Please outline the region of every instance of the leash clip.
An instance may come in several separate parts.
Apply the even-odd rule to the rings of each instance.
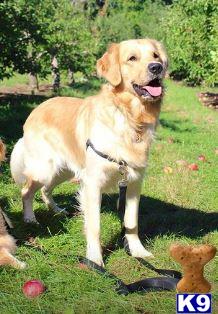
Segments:
[[[122,177],[120,181],[118,182],[119,184],[119,186],[127,186],[128,180],[128,173],[127,166],[124,164],[123,164],[119,166],[119,173],[120,173]]]

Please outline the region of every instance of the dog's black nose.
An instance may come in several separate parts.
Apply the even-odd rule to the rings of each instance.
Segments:
[[[163,68],[163,66],[159,63],[150,63],[148,66],[148,70],[153,74],[160,74],[162,72]]]

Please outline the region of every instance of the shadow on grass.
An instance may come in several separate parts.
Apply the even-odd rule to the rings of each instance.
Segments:
[[[188,132],[192,132],[196,130],[196,127],[181,127],[181,121],[180,120],[176,120],[166,121],[167,120],[163,119],[164,118],[160,119],[160,123],[162,127],[169,129],[171,131],[177,132],[179,133]],[[182,122],[191,122],[188,120],[184,121],[184,120]]]
[[[10,152],[13,144],[22,136],[23,130],[23,125],[26,119],[35,106],[48,98],[43,96],[21,95],[5,95],[4,97],[0,97],[0,136],[4,141],[7,147],[7,151]]]
[[[193,239],[203,236],[218,229],[218,212],[205,212],[198,209],[190,208],[186,208],[169,203],[153,198],[141,195],[139,210],[139,235],[141,240],[152,240],[155,236],[174,235],[178,238],[184,236]],[[120,219],[121,223],[123,221],[124,213],[119,213],[116,209],[117,195],[113,194],[113,195],[103,197],[103,211],[109,212],[112,208]],[[117,248],[123,248],[123,238],[124,234],[120,233],[114,237],[114,239],[104,248],[105,256],[110,255],[111,251]]]
[[[33,95],[23,94],[18,92],[17,94],[9,93],[8,94],[0,92],[0,136],[4,141],[8,149],[8,153],[10,153],[13,144],[22,136],[23,130],[23,125],[26,119],[34,108],[34,107],[38,105],[49,98],[53,97],[58,96],[58,94],[50,95]],[[79,83],[74,83],[72,87],[67,91],[71,92],[69,96],[72,96],[74,92],[79,91],[86,93],[91,90],[91,91],[95,92],[100,89],[101,81],[94,78],[85,82]],[[60,94],[64,96],[64,87],[62,93],[60,88]]]
[[[1,203],[2,209],[4,209],[13,224],[14,228],[10,230],[10,234],[11,234],[17,239],[19,244],[24,243],[28,238],[33,237],[44,237],[42,238],[50,237],[54,235],[61,234],[67,231],[65,225],[69,219],[72,219],[80,213],[77,209],[78,204],[76,198],[76,193],[75,195],[66,197],[65,195],[60,195],[55,197],[55,200],[62,209],[67,208],[69,216],[59,213],[55,213],[47,208],[45,204],[41,201],[41,207],[34,211],[39,225],[35,224],[26,224],[23,220],[23,213],[21,208],[19,212],[9,212],[6,210],[9,206],[7,197],[1,198]]]
[[[10,93],[4,94],[6,93],[0,93],[0,105],[4,105],[7,101],[8,102],[12,105],[18,105],[21,103],[26,102],[30,103],[41,102],[48,98],[48,97],[43,95],[39,95],[25,94],[19,93],[13,94],[15,93]]]
[[[142,239],[145,238],[153,238],[159,235],[170,234],[174,234],[177,236],[184,236],[192,238],[197,238],[213,231],[218,230],[218,212],[205,212],[198,209],[190,208],[186,208],[169,203],[153,198],[141,195],[139,210],[139,233]],[[118,195],[112,194],[113,195],[103,197],[103,211],[115,211],[122,221],[124,213],[118,213],[116,206]]]
[[[142,240],[148,240],[160,235],[174,235],[177,237],[184,236],[190,238],[198,238],[218,229],[218,212],[212,212],[208,213],[197,209],[189,208],[185,208],[149,197],[145,197],[142,194],[140,203],[139,220],[139,235]],[[67,217],[60,214],[56,214],[46,209],[44,203],[36,212],[36,216],[40,224],[39,226],[27,225],[23,222],[22,212],[10,212],[9,215],[13,222],[15,227],[13,232],[16,238],[24,240],[31,236],[47,237],[67,231],[64,226],[70,219],[74,219],[78,213],[77,206],[78,204],[74,193],[74,196],[68,195],[57,195],[54,197],[59,206],[68,210],[71,215]],[[104,195],[102,205],[102,212],[109,212],[113,211],[119,218],[122,223],[124,213],[118,212],[116,208],[117,197],[116,193],[111,195]],[[104,250],[113,249],[118,247],[122,247],[121,238],[122,236],[120,232],[119,232]],[[0,200],[4,208],[8,207],[7,198]]]

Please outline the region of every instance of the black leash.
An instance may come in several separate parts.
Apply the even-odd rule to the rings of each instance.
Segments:
[[[154,271],[160,275],[168,277],[171,277],[181,279],[182,277],[181,273],[179,271],[164,269],[155,268],[154,266],[147,261],[141,258],[136,258],[140,263],[141,264],[151,270]],[[128,255],[131,256],[127,239],[126,240],[125,235],[123,236],[124,242],[123,240],[124,248],[125,250]],[[123,227],[122,233],[125,234],[125,227],[124,229]]]
[[[139,292],[171,291],[176,289],[177,284],[181,278],[181,273],[173,270],[157,269],[149,263],[141,259],[137,258],[139,262],[150,269],[155,271],[159,274],[163,274],[167,277],[160,277],[148,278],[128,284],[126,284],[120,279],[114,275],[108,272],[107,270],[88,259],[83,257],[79,257],[79,261],[86,266],[92,270],[96,271],[101,274],[116,281],[116,287],[115,289],[118,294],[127,295],[130,293]]]

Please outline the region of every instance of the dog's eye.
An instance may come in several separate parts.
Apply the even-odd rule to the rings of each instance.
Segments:
[[[130,61],[136,61],[137,60],[136,56],[132,56],[127,60]]]
[[[159,58],[158,54],[154,52],[153,55],[154,58]]]

